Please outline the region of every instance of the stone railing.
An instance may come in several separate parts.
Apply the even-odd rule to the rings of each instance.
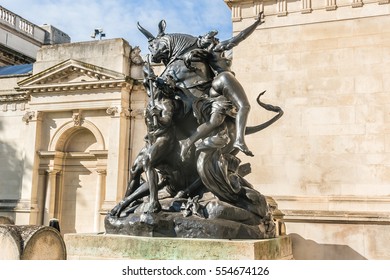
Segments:
[[[232,13],[233,31],[238,32],[249,24],[244,22],[257,17],[260,12],[264,12],[265,22],[260,28],[272,28],[286,26],[298,25],[329,21],[337,21],[355,18],[362,18],[367,17],[388,15],[389,11],[390,0],[299,0],[224,0],[227,5],[231,8]]]
[[[13,26],[15,25],[16,17],[16,16],[9,11],[0,6],[0,21],[5,22]]]
[[[377,8],[374,6],[390,4],[390,0],[314,0],[254,0],[250,1],[246,0],[224,0],[227,5],[232,9],[232,18],[233,22],[241,21],[242,19],[250,17],[256,17],[259,12],[263,11],[265,16],[273,16],[282,17],[293,14],[299,13],[304,14],[308,14],[314,11],[319,11],[323,10],[328,11],[333,11],[346,8],[360,8],[364,6],[371,7],[368,12],[372,14],[372,11],[379,10],[389,11],[385,8]]]
[[[6,25],[11,26],[18,31],[32,36],[34,35],[34,29],[35,25],[13,13],[1,6],[0,7],[0,23],[5,23]]]

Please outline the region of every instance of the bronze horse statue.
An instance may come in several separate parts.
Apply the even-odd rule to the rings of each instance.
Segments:
[[[251,34],[261,22],[261,13],[255,23],[231,39],[220,42],[215,36],[217,32],[213,31],[200,38],[185,34],[165,34],[166,23],[163,19],[159,24],[157,37],[138,24],[138,29],[148,38],[150,55],[152,62],[165,64],[165,69],[158,78],[148,68],[144,83],[152,102],[148,104],[146,120],[148,131],[145,147],[141,150],[131,170],[131,176],[124,199],[110,211],[110,215],[119,217],[126,208],[126,216],[139,206],[136,200],[150,193],[149,205],[144,212],[155,213],[162,210],[158,200],[157,191],[166,185],[172,197],[197,196],[205,189],[215,194],[219,199],[236,205],[260,216],[264,216],[266,211],[256,209],[256,203],[264,204],[261,195],[251,187],[249,183],[238,174],[239,160],[235,157],[240,151],[249,156],[254,156],[245,143],[244,135],[258,132],[275,122],[284,114],[280,107],[261,102],[260,98],[264,93],[258,94],[257,103],[263,108],[277,113],[273,118],[262,124],[250,128],[245,125],[250,108],[249,103],[243,88],[230,70],[230,61],[223,55],[225,50],[231,49]],[[147,180],[143,181],[141,177],[142,172],[146,174]],[[154,131],[163,131],[158,136]],[[201,142],[195,150],[194,144]],[[160,180],[155,179],[158,172]],[[159,143],[158,137],[164,138]],[[157,120],[153,126],[153,118]]]

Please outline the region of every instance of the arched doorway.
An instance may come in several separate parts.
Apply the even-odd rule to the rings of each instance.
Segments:
[[[103,224],[104,214],[101,209],[106,187],[105,182],[105,178],[107,162],[107,153],[103,136],[98,128],[90,121],[84,120],[80,125],[76,125],[71,121],[64,124],[54,134],[50,142],[48,151],[40,151],[41,161],[41,167],[46,170],[45,183],[43,187],[45,195],[43,202],[45,211],[42,218],[43,224],[48,224],[49,219],[58,217],[60,224],[62,234],[69,233],[96,232],[101,230]]]
[[[61,198],[59,202],[59,208],[61,228],[61,233],[88,232],[92,232],[94,228],[95,203],[97,189],[96,188],[98,176],[95,171],[97,163],[96,158],[89,151],[97,149],[97,141],[92,132],[85,128],[80,127],[70,135],[64,144],[64,156],[61,183]]]

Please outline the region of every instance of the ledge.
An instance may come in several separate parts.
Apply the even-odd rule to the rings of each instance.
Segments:
[[[66,244],[68,259],[74,260],[120,259],[179,260],[264,260],[271,260],[292,259],[292,243],[289,236],[282,236],[277,238],[260,240],[232,240],[210,239],[182,238],[173,238],[139,237],[122,235],[98,234],[65,234],[64,239]]]
[[[322,223],[345,224],[371,224],[390,225],[390,213],[386,212],[363,212],[341,211],[329,211],[307,210],[282,210],[285,215],[283,220],[284,222],[307,223]]]

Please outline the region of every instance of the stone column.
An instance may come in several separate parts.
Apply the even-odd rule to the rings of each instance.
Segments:
[[[45,212],[47,213],[44,217],[44,225],[48,225],[50,220],[50,219],[55,218],[56,210],[56,194],[57,176],[58,170],[47,170],[47,175],[48,173],[47,180],[46,192],[45,205]]]
[[[46,175],[46,171],[43,169],[39,169],[38,172],[39,178],[38,176],[37,189],[38,211],[38,215],[37,220],[35,224],[39,225],[43,225],[44,224],[45,214],[45,209],[46,191],[46,187],[45,183],[46,183],[45,179]]]
[[[100,230],[100,212],[102,199],[104,190],[106,170],[104,169],[99,169],[97,170],[96,170],[98,175],[97,179],[96,190],[95,200],[94,215],[94,232],[99,232]]]

